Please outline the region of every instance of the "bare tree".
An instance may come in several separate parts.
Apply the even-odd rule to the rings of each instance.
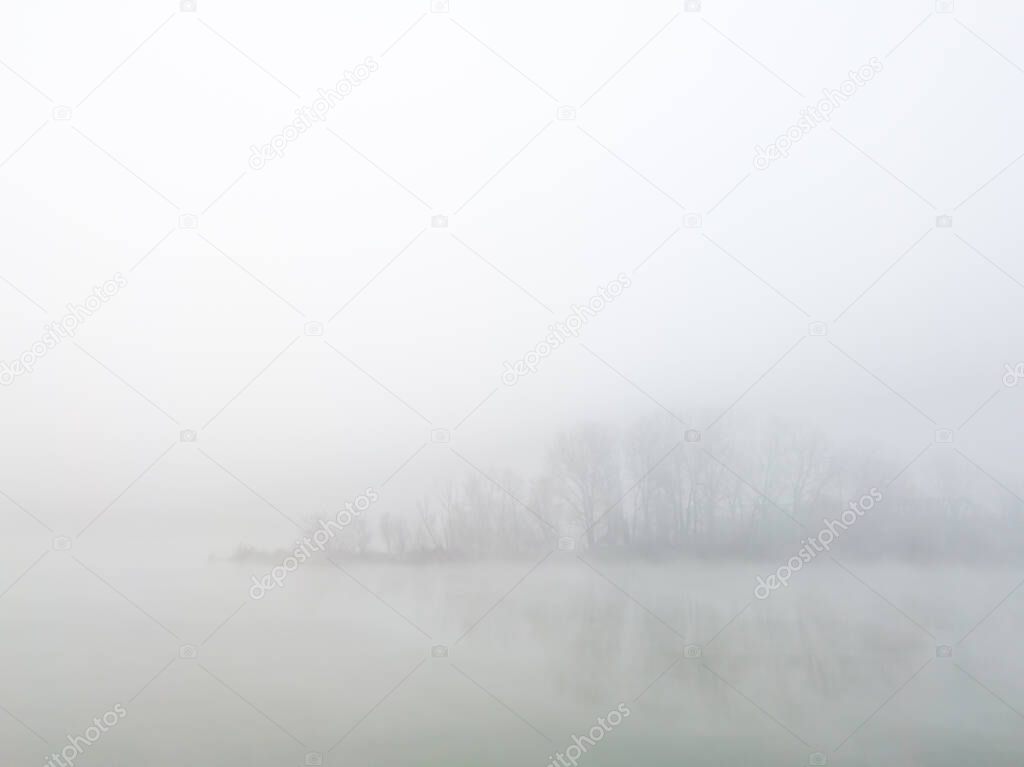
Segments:
[[[551,456],[556,475],[561,479],[564,496],[568,504],[575,509],[584,528],[587,546],[593,548],[597,535],[594,529],[600,524],[613,531],[622,529],[621,505],[612,507],[618,500],[616,492],[620,486],[619,452],[609,430],[594,424],[588,424],[558,436]]]

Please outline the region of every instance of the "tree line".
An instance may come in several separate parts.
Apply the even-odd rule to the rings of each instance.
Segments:
[[[882,498],[835,542],[836,554],[909,560],[985,560],[1015,558],[1024,547],[1024,502],[1006,486],[998,485],[942,445],[934,445],[915,458],[888,459],[877,446],[832,444],[822,433],[781,423],[719,423],[702,435],[668,417],[650,416],[621,428],[587,422],[557,435],[546,449],[542,470],[528,478],[509,468],[467,468],[464,475],[441,480],[410,509],[366,512],[330,542],[329,555],[407,561],[460,560],[533,556],[556,547],[614,555],[651,558],[684,557],[754,558],[783,556],[871,491]]]

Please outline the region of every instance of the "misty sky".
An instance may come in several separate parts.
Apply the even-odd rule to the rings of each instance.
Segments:
[[[5,212],[0,264],[1,358],[12,362],[97,285],[121,273],[128,284],[0,394],[5,534],[49,536],[15,502],[60,533],[75,534],[109,506],[93,531],[107,536],[171,534],[180,516],[225,534],[249,524],[264,540],[291,534],[270,503],[297,515],[324,513],[400,468],[390,502],[399,508],[466,463],[431,440],[432,429],[454,429],[453,449],[478,465],[537,469],[552,434],[583,419],[615,423],[666,410],[699,429],[725,410],[806,423],[838,440],[868,441],[907,461],[943,427],[959,428],[956,445],[1006,485],[1019,489],[1021,390],[1003,385],[1004,369],[1024,360],[1021,316],[1024,270],[1018,222],[1024,72],[1013,54],[1024,41],[1024,11],[1011,2],[956,2],[956,14],[934,13],[934,2],[785,3],[709,2],[689,13],[681,1],[496,4],[457,0],[448,13],[432,13],[427,2],[288,4],[201,1],[198,14],[160,3],[16,4],[0,27],[0,97],[6,105],[0,147],[0,201]],[[502,384],[502,371],[621,273],[631,285],[514,386]],[[252,153],[370,56],[376,70],[260,169],[250,166]],[[764,171],[754,167],[755,148],[767,146],[872,58],[880,69]],[[197,442],[179,442],[182,430],[197,430]]]

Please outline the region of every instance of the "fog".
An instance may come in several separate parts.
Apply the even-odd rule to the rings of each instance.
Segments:
[[[1006,0],[767,4],[738,0],[494,4],[472,0],[278,4],[229,0],[85,4],[59,1],[4,7],[0,27],[0,328],[0,763],[16,765],[624,764],[1019,764],[1024,680],[1011,643],[1022,627],[1024,272],[1018,205],[1023,169],[1024,10]]]

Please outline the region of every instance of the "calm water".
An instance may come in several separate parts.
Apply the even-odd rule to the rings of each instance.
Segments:
[[[917,568],[853,563],[858,580],[827,562],[816,563],[763,602],[753,599],[754,579],[778,564],[630,564],[593,561],[594,570],[568,553],[557,553],[535,568],[532,562],[443,566],[347,565],[348,574],[326,566],[306,565],[258,602],[249,597],[250,576],[262,566],[196,563],[173,569],[137,561],[129,568],[78,551],[50,553],[0,600],[0,706],[0,765],[38,765],[119,702],[127,715],[73,761],[82,766],[304,765],[307,752],[324,752],[327,765],[544,765],[622,703],[631,713],[579,759],[581,765],[807,765],[812,752],[826,752],[829,764],[872,765],[1019,764],[1024,750],[1024,722],[1009,706],[1024,711],[1024,663],[1017,652],[1024,608],[1017,594],[957,644],[1019,582],[1020,574],[1007,570]],[[953,658],[935,657],[938,644],[954,645]],[[701,645],[701,658],[685,657],[687,645]]]

